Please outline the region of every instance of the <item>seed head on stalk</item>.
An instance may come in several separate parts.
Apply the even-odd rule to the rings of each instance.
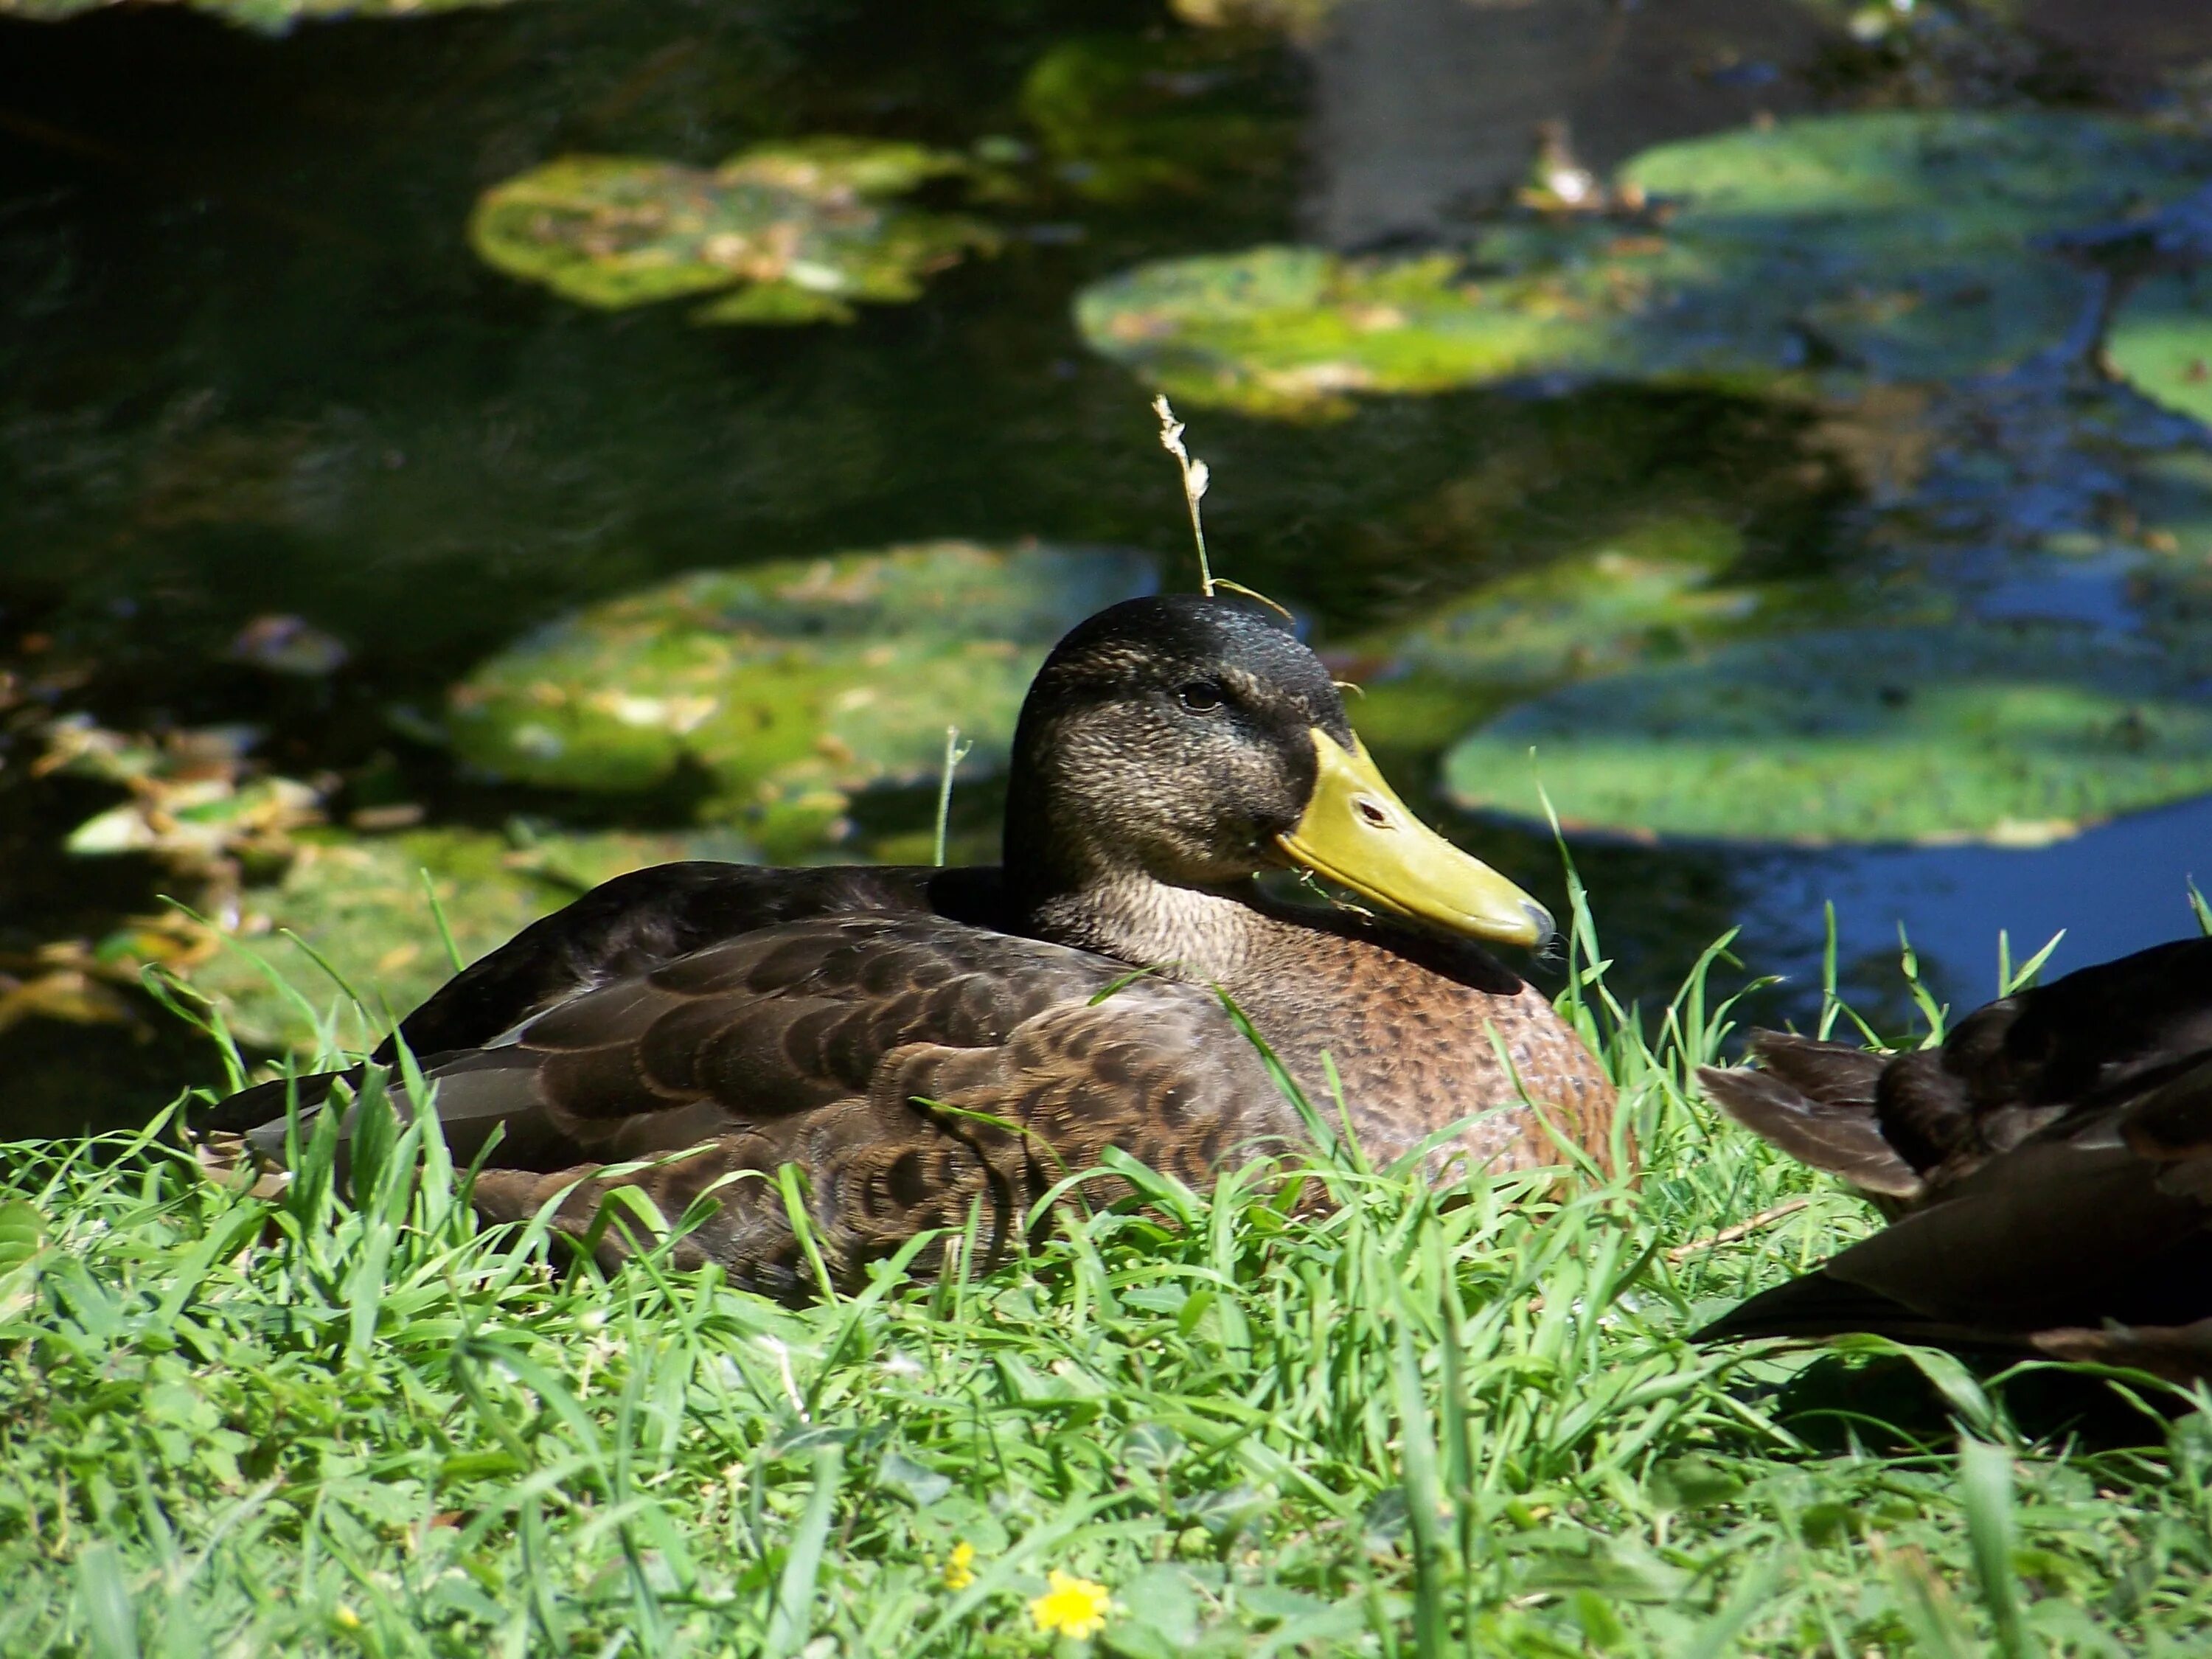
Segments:
[[[1215,585],[1211,574],[1201,518],[1200,501],[1208,487],[1210,474],[1206,461],[1192,457],[1183,441],[1184,424],[1176,419],[1166,394],[1158,393],[1152,405],[1160,422],[1160,445],[1176,459],[1179,466],[1197,555],[1201,592],[1206,598],[1213,598]]]

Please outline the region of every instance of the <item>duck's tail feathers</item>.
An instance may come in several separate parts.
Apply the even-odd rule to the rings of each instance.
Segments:
[[[1836,1176],[1869,1194],[1910,1201],[1923,1191],[1919,1176],[1883,1136],[1875,1109],[1874,1092],[1886,1057],[1849,1047],[1771,1031],[1754,1032],[1751,1048],[1765,1070],[1700,1068],[1698,1077],[1707,1093],[1729,1117],[1799,1161]]]
[[[539,1082],[544,1055],[512,1046],[425,1057],[421,1067],[435,1090],[435,1111],[451,1157],[466,1165],[497,1132],[501,1164],[526,1170],[556,1170],[574,1161],[574,1150],[552,1120]],[[364,1086],[364,1067],[345,1071],[272,1079],[225,1099],[191,1126],[195,1138],[228,1159],[251,1156],[266,1164],[283,1165],[295,1099],[297,1118],[304,1131],[336,1098],[350,1102]],[[416,1104],[398,1078],[386,1074],[386,1097],[403,1121],[412,1121]],[[349,1104],[339,1127],[337,1152],[341,1167],[348,1164],[356,1112]]]
[[[270,1123],[283,1123],[295,1091],[299,1111],[306,1115],[324,1105],[340,1082],[357,1091],[362,1080],[362,1069],[358,1066],[348,1070],[276,1079],[249,1087],[227,1097],[194,1119],[191,1127],[196,1135],[245,1135]]]

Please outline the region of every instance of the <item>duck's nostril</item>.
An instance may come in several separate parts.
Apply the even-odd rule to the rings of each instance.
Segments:
[[[1380,804],[1366,797],[1355,798],[1354,806],[1368,824],[1379,828],[1391,827],[1392,821],[1389,814]]]

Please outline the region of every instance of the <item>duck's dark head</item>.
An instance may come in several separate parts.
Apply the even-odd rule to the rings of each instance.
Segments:
[[[1385,909],[1466,936],[1534,946],[1550,935],[1551,918],[1528,894],[1420,823],[1389,787],[1353,732],[1339,691],[1323,665],[1267,610],[1242,600],[1179,594],[1130,600],[1095,615],[1061,640],[1036,678],[1019,718],[1010,779],[1005,860],[1010,890],[1024,912],[1041,921],[1097,907],[1164,907],[1173,890],[1218,895],[1242,889],[1265,867],[1301,867]]]

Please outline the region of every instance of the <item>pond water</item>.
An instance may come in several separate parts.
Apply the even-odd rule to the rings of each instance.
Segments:
[[[551,0],[254,32],[174,6],[103,8],[58,22],[0,0],[0,1100],[12,1132],[128,1120],[213,1068],[200,1042],[128,990],[126,933],[165,890],[250,915],[298,854],[404,860],[394,836],[437,830],[504,848],[485,880],[574,839],[589,872],[701,844],[781,850],[787,827],[712,812],[693,769],[644,793],[595,792],[459,763],[444,724],[451,691],[551,622],[690,572],[940,540],[1138,550],[1186,583],[1183,508],[1146,403],[1164,373],[1215,479],[1206,506],[1218,568],[1290,604],[1370,696],[1377,750],[1462,840],[1556,900],[1558,856],[1506,793],[1443,786],[1445,750],[1508,706],[1570,695],[1601,669],[1659,674],[1742,646],[1745,616],[1942,628],[2082,626],[2158,659],[2122,691],[2121,723],[2182,719],[2203,697],[2212,458],[2184,387],[2159,404],[2093,371],[2087,339],[2037,337],[1936,362],[1862,291],[1790,301],[1786,362],[1578,370],[1550,343],[1494,374],[1455,368],[1406,387],[1338,350],[1172,379],[1221,340],[1076,315],[1164,262],[1297,243],[1376,283],[1443,249],[1446,304],[1493,305],[1534,258],[1619,286],[1613,264],[1709,256],[1735,232],[1562,202],[1656,144],[1881,110],[1973,110],[2046,172],[2086,110],[2122,117],[2142,189],[2112,199],[2055,185],[1975,246],[1966,310],[2081,313],[2089,293],[2034,237],[2172,201],[2212,134],[2212,17],[2197,0],[1882,9],[1778,1],[1377,0],[1183,9],[1296,27],[1209,28],[1135,0]],[[1846,987],[1880,1018],[1905,1006],[1894,963],[1900,922],[1946,994],[1978,1000],[2006,929],[2016,957],[2067,929],[2056,963],[2075,965],[2188,931],[2187,881],[2212,878],[2212,807],[2196,799],[2014,844],[1796,846],[1668,835],[1601,814],[1571,836],[1626,991],[1660,996],[1725,928],[1747,969],[1789,974],[1764,1016],[1816,1007],[1825,901],[1835,903]],[[206,777],[228,811],[254,770],[300,782],[329,830],[258,817],[195,866],[171,847],[64,845],[125,799],[130,761],[46,765],[58,729],[152,736],[245,724],[263,735],[187,765],[172,741],[137,787],[157,806]],[[914,856],[934,798],[894,767],[840,781],[810,856]],[[717,174],[724,158],[826,134],[925,146],[939,159],[879,195],[809,195],[782,160]],[[529,207],[496,269],[471,226],[484,193],[571,155],[640,157],[620,202]],[[781,325],[695,320],[695,301],[613,306],[531,278],[539,254],[605,284],[679,266],[708,299],[784,308]],[[1541,673],[1407,641],[1468,603],[1502,635],[1566,604]],[[834,264],[854,237],[970,224],[874,291]],[[955,798],[955,855],[989,857],[995,783],[979,770]],[[399,975],[428,921],[379,912],[367,958]],[[2202,788],[2150,733],[2151,793],[2082,793],[2130,807]],[[1408,302],[1360,301],[1353,332],[1410,330]],[[1780,289],[1709,264],[1723,297]],[[2009,176],[1972,183],[1972,200],[2033,197]],[[1515,582],[1611,584],[1569,603]],[[1622,623],[1623,569],[1657,596]],[[1857,307],[1825,335],[1797,319]]]

